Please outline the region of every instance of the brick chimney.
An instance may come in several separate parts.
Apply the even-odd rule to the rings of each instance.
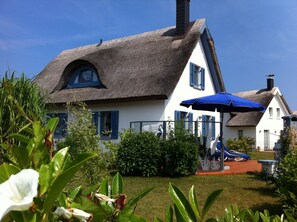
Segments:
[[[190,4],[190,0],[176,0],[176,34],[178,35],[182,35],[186,33],[189,23],[189,19],[190,13],[189,15]]]
[[[274,74],[270,74],[266,76],[267,80],[267,90],[269,91],[273,89],[274,85]]]

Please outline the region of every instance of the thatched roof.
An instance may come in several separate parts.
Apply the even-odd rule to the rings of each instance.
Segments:
[[[253,127],[257,126],[257,125],[261,119],[264,113],[260,112],[247,112],[245,113],[233,113],[231,114],[231,118],[227,121],[226,126],[229,127]],[[236,93],[234,93],[234,95],[260,103],[266,108],[268,107],[270,103],[274,96],[273,90],[274,91],[275,89],[274,87],[272,90],[268,90],[264,89],[260,90],[255,90]]]
[[[48,64],[34,80],[45,92],[49,93],[52,103],[64,103],[79,99],[86,102],[92,102],[101,103],[137,100],[154,99],[164,99],[169,98],[177,84],[193,50],[203,32],[208,31],[204,18],[191,23],[187,33],[182,36],[175,36],[175,27],[166,28],[133,36],[118,39],[104,42],[101,44],[94,44],[64,51]],[[101,81],[106,88],[97,88],[91,87],[70,89],[66,87],[74,69],[79,65],[84,63],[92,64],[97,71]],[[213,80],[217,86],[216,91],[225,91],[224,85],[216,56],[214,47],[212,45],[212,39],[208,39],[208,48],[211,52],[213,62],[216,71],[211,73]]]

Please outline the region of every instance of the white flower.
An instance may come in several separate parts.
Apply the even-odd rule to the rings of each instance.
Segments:
[[[114,202],[115,202],[115,199],[111,199],[111,198],[105,195],[99,193],[95,193],[95,195],[94,195],[99,201]]]
[[[38,181],[39,176],[38,172],[32,169],[25,169],[15,175],[11,175],[9,179],[0,185],[0,220],[10,211],[24,211],[29,209],[33,204],[33,198],[37,195]]]
[[[65,209],[64,207],[59,207],[55,210],[54,214],[55,214],[66,219],[72,219],[70,218],[74,217],[78,219],[82,222],[88,222],[92,220],[93,219],[93,215],[85,212],[81,210],[74,208]]]

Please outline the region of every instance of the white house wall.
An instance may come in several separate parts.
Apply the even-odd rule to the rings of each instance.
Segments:
[[[281,100],[278,94],[277,95],[276,94],[267,108],[261,120],[257,126],[256,129],[257,144],[255,145],[261,149],[262,150],[266,149],[271,150],[274,148],[275,144],[279,139],[281,131],[283,128],[283,119],[280,117],[287,115],[287,112],[283,105]],[[265,130],[268,131],[269,135],[268,148],[264,143],[264,134]],[[269,112],[269,108],[272,108],[273,112],[273,116],[271,117],[270,118]],[[280,115],[278,118],[277,115],[277,108],[280,108]]]
[[[279,89],[275,86],[274,92],[275,96],[274,96],[262,117],[260,121],[256,127],[225,127],[224,128],[224,134],[226,139],[231,139],[238,138],[238,130],[243,130],[243,136],[247,136],[255,139],[255,144],[254,148],[255,148],[261,151],[267,150],[271,150],[275,147],[275,143],[277,143],[279,139],[281,131],[283,128],[283,120],[281,117],[288,115],[288,112],[280,97]],[[272,108],[274,116],[270,117],[269,112],[269,108]],[[226,122],[229,118],[229,114],[225,114],[225,120],[224,126],[225,126]],[[264,134],[269,135],[268,138],[269,138],[265,143],[264,138]],[[279,117],[277,117],[277,108],[281,109]]]
[[[165,100],[165,120],[174,120],[174,111],[193,112],[193,120],[200,120],[199,117],[201,118],[202,114],[216,117],[216,121],[219,121],[219,113],[214,112],[200,111],[192,110],[192,108],[187,108],[179,105],[181,101],[194,98],[203,96],[212,95],[216,93],[214,87],[209,69],[207,63],[203,48],[201,41],[199,41],[194,49],[186,66],[175,89],[169,99]],[[190,64],[191,62],[201,67],[205,68],[205,90],[200,90],[196,89],[190,86]],[[219,133],[219,124],[216,128],[216,134]]]
[[[94,105],[89,107],[94,111],[119,111],[119,131],[122,131],[122,129],[128,129],[130,126],[130,122],[139,121],[157,121],[164,120],[164,101],[158,100],[154,101],[131,102],[125,103],[118,103],[107,105]]]

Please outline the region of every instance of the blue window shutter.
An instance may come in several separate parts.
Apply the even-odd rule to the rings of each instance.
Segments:
[[[205,69],[203,68],[201,68],[201,89],[204,90],[205,88]]]
[[[111,139],[118,139],[118,137],[119,129],[118,131],[119,125],[119,111],[112,111],[111,118],[111,126],[112,128]]]
[[[96,132],[98,135],[98,112],[93,112],[92,115],[93,122],[96,128]]]
[[[194,86],[194,64],[192,63],[190,63],[190,86]]]
[[[104,131],[103,127],[104,125],[102,116],[102,112],[99,112],[100,122],[100,127],[99,131],[100,129],[99,134],[102,135],[100,134]]]
[[[189,113],[188,116],[188,126],[190,131],[192,132],[193,130],[193,113]]]
[[[181,124],[179,122],[181,119],[181,112],[179,111],[175,111],[174,119],[175,123],[175,128],[179,128],[177,127]]]
[[[175,111],[175,119],[173,120],[178,121],[181,119],[180,111]]]
[[[213,115],[212,120],[212,140],[215,140],[216,136],[215,134],[216,130],[215,128],[216,124],[215,122],[215,118]]]
[[[206,120],[206,115],[202,115],[202,136],[206,136],[206,123],[207,125]]]

